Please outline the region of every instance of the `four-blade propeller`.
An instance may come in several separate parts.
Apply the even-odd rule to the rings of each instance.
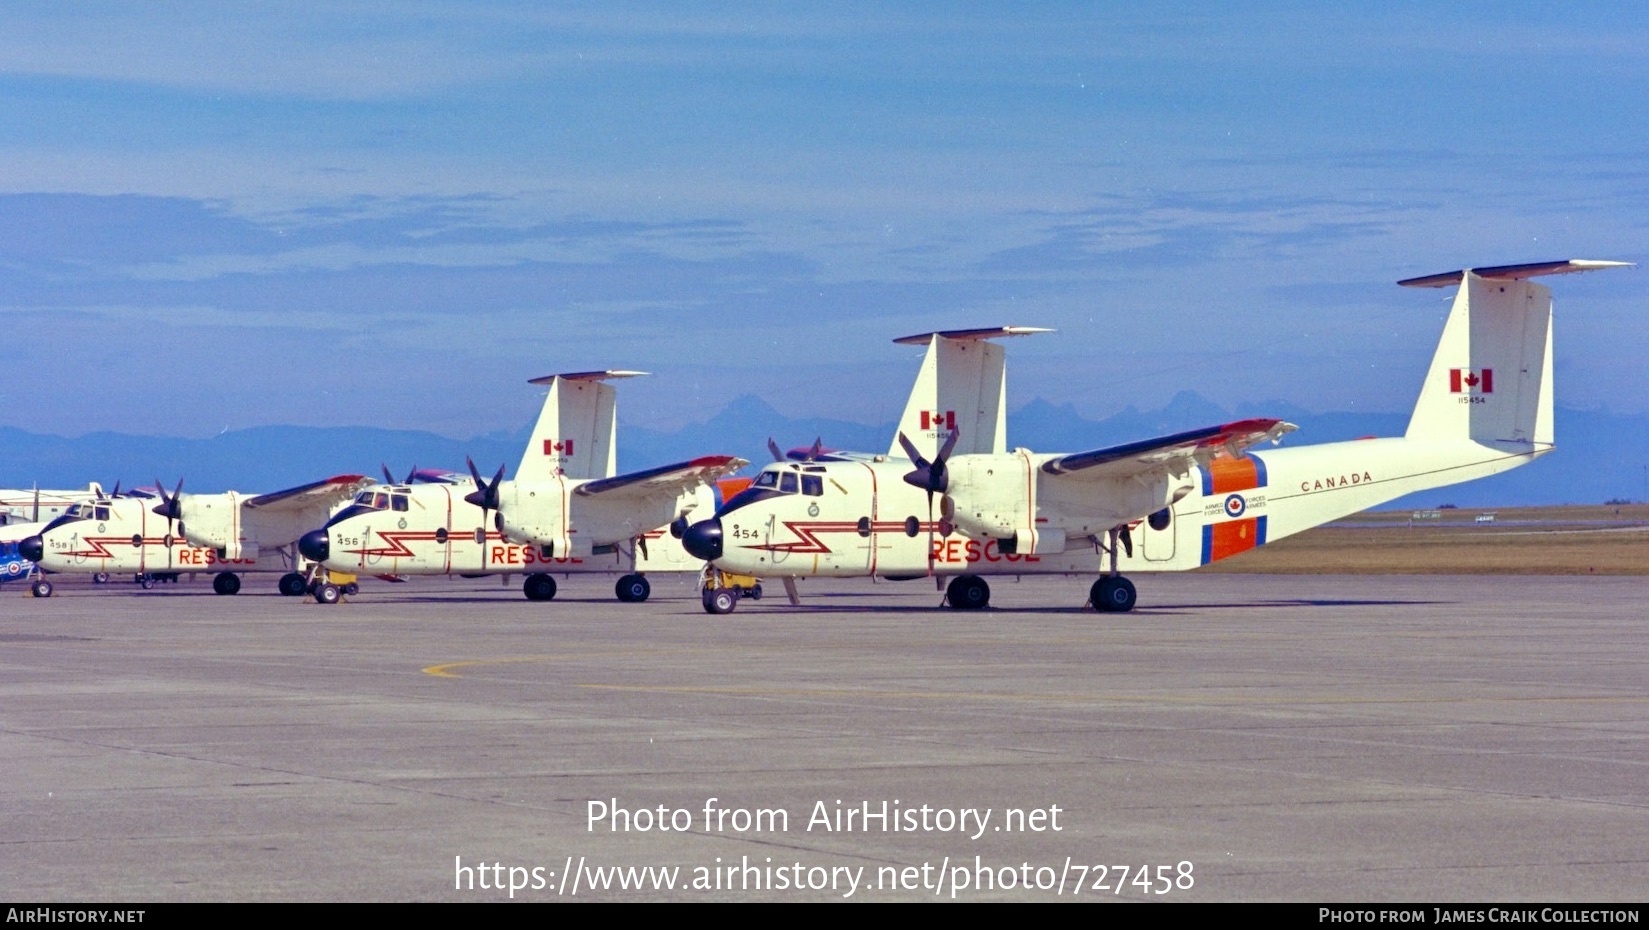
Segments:
[[[472,459],[466,456],[466,463],[478,490],[466,494],[464,500],[483,510],[483,528],[487,524],[487,511],[496,511],[500,509],[500,499],[498,491],[505,472],[505,465],[501,465],[490,484],[482,479]]]
[[[173,492],[169,496],[158,478],[155,483],[156,490],[161,499],[160,503],[151,508],[152,512],[167,519],[168,523],[168,535],[172,535],[175,521],[181,519],[180,497],[183,479],[179,479]]]
[[[902,476],[905,483],[927,491],[929,539],[927,563],[929,576],[933,571],[934,493],[944,495],[949,486],[947,462],[954,449],[960,434],[960,429],[953,429],[933,461],[928,461],[902,431],[897,438],[916,468]],[[951,530],[950,522],[951,500],[943,496],[944,534],[948,536]]]

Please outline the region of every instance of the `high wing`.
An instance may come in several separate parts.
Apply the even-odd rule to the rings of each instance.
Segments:
[[[680,491],[711,481],[738,470],[749,463],[745,460],[732,456],[708,456],[628,474],[588,481],[578,486],[574,493],[586,496],[609,494],[620,496],[641,496],[667,491]]]
[[[1299,428],[1293,424],[1275,419],[1257,418],[1244,420],[1096,450],[1065,455],[1045,462],[1041,467],[1044,473],[1057,476],[1072,476],[1077,480],[1102,480],[1163,471],[1180,474],[1224,451],[1235,458],[1245,449],[1264,440],[1277,441],[1283,435]]]
[[[870,453],[840,450],[823,447],[795,447],[784,453],[787,460],[806,463],[819,462],[849,462],[853,461],[866,462],[876,461],[883,457]]]
[[[47,524],[43,522],[28,522],[22,523],[0,524],[0,543],[15,543],[34,535],[38,535]]]
[[[307,508],[318,507],[327,509],[352,497],[362,488],[376,483],[365,476],[349,474],[336,476],[292,488],[260,495],[248,499],[243,503],[247,508],[262,509],[271,512],[299,512]]]

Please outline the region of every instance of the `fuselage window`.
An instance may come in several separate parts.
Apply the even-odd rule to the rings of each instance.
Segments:
[[[914,538],[919,534],[921,526],[919,519],[915,516],[909,516],[905,522],[905,532],[907,536]]]
[[[871,533],[871,520],[867,517],[861,517],[857,522],[857,531],[859,536],[868,538]]]

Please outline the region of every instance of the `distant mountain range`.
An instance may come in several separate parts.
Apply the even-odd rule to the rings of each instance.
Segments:
[[[530,432],[530,423],[515,431],[459,440],[425,432],[358,427],[267,426],[228,432],[204,440],[105,433],[66,438],[0,427],[0,487],[80,488],[95,480],[110,488],[119,479],[126,487],[184,479],[186,489],[265,491],[292,486],[332,474],[356,472],[377,476],[382,462],[399,476],[414,466],[463,470],[467,454],[488,474],[503,462],[513,471]],[[1435,506],[1446,503],[1469,507],[1603,502],[1610,499],[1649,499],[1649,416],[1559,408],[1557,415],[1558,450],[1537,462],[1493,478],[1420,494],[1391,506]],[[1043,451],[1080,451],[1251,416],[1280,417],[1302,428],[1285,439],[1285,446],[1402,434],[1409,414],[1313,413],[1285,403],[1245,405],[1232,411],[1192,392],[1182,392],[1160,410],[1143,412],[1131,407],[1104,420],[1086,420],[1073,407],[1034,400],[1009,415],[1008,444]],[[618,458],[620,470],[633,470],[713,453],[735,453],[759,466],[770,458],[765,445],[770,436],[784,449],[809,445],[818,437],[830,448],[883,452],[891,445],[894,424],[870,425],[839,420],[788,418],[758,398],[745,395],[709,419],[669,433],[625,425],[620,421]]]

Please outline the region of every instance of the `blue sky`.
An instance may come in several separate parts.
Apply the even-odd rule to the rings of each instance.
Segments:
[[[655,373],[623,386],[621,418],[663,430],[706,418],[739,394],[758,394],[786,413],[883,423],[897,415],[920,354],[892,338],[936,328],[1017,323],[1060,330],[1010,344],[1010,405],[1041,396],[1097,417],[1190,389],[1229,404],[1285,399],[1313,410],[1404,410],[1412,402],[1446,309],[1443,292],[1397,289],[1395,279],[1471,265],[1577,257],[1649,261],[1649,13],[1634,4],[1345,5],[1229,3],[1165,13],[1139,4],[673,4],[415,3],[21,4],[0,6],[0,424],[70,436],[101,429],[189,436],[270,423],[421,428],[459,437],[522,426],[538,407],[528,377],[608,366]],[[1649,410],[1649,277],[1634,269],[1557,279],[1559,404]]]

